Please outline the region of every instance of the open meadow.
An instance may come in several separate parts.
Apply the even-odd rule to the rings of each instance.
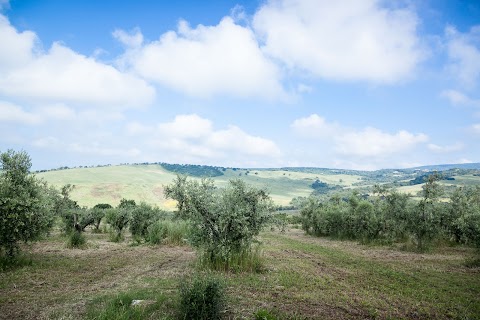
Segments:
[[[363,246],[351,241],[338,241],[308,236],[298,229],[290,228],[286,232],[270,231],[261,233],[263,268],[260,272],[213,272],[225,282],[227,304],[223,315],[228,319],[254,319],[259,310],[281,319],[480,319],[480,269],[464,267],[465,258],[474,253],[472,249],[459,246],[443,248],[427,254],[419,254],[388,247]],[[195,252],[190,246],[140,245],[132,246],[128,238],[124,242],[114,243],[108,241],[108,235],[86,232],[88,246],[83,249],[67,249],[64,237],[56,234],[29,247],[31,264],[15,270],[0,273],[0,319],[108,319],[106,312],[113,304],[124,308],[124,320],[133,308],[145,319],[173,319],[178,301],[179,284],[184,277],[199,271],[195,264]],[[146,305],[130,306],[131,300],[147,300]]]
[[[166,210],[173,210],[175,206],[174,202],[166,200],[163,193],[164,186],[172,182],[176,174],[163,168],[159,165],[121,165],[90,168],[77,168],[39,173],[36,175],[58,188],[67,184],[76,185],[71,195],[81,206],[91,207],[98,203],[108,203],[114,206],[118,204],[121,198],[133,199],[139,202],[143,201],[150,204],[155,204]],[[267,189],[275,203],[282,205],[288,205],[292,198],[300,196],[307,197],[314,190],[310,187],[315,180],[320,179],[330,184],[336,184],[348,187],[359,180],[360,176],[341,174],[318,174],[285,170],[251,169],[226,169],[221,176],[214,177],[215,184],[220,187],[226,185],[230,179],[240,178],[250,185]]]

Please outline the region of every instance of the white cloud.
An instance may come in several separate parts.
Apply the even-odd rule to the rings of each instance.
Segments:
[[[56,137],[50,136],[46,136],[48,137],[44,137],[36,139],[32,141],[32,145],[35,147],[45,149],[50,149],[59,147],[61,143],[60,142]]]
[[[448,54],[450,61],[448,67],[454,76],[459,79],[462,85],[469,89],[471,89],[477,86],[480,75],[480,25],[472,27],[468,33],[463,33],[459,32],[453,27],[447,27],[445,31],[447,39],[447,44]]]
[[[279,149],[273,141],[260,137],[249,135],[236,126],[231,126],[227,129],[214,132],[213,131],[206,144],[217,150],[232,151],[249,155],[255,155],[271,157],[278,157],[281,153]]]
[[[336,150],[339,154],[363,157],[382,157],[391,155],[397,153],[401,153],[406,151],[418,144],[428,141],[428,137],[424,134],[413,134],[403,130],[399,131],[394,134],[385,133],[378,129],[370,127],[368,127],[360,131],[348,132],[339,136],[337,140]]]
[[[42,115],[45,118],[49,119],[62,120],[73,119],[77,116],[75,110],[72,108],[62,104],[53,104],[55,105],[50,105],[44,106],[39,108],[38,113]]]
[[[34,124],[39,124],[43,119],[37,114],[32,113],[24,111],[21,107],[11,103],[3,101],[0,101],[0,122],[12,122],[25,124],[29,125]]]
[[[211,134],[212,130],[212,124],[210,120],[202,118],[195,114],[191,114],[189,115],[177,115],[173,122],[159,124],[158,127],[162,134],[163,135],[174,137],[180,139],[184,139],[188,138],[195,139],[200,139]]]
[[[102,145],[98,143],[88,144],[73,143],[65,145],[68,151],[80,154],[93,155],[97,155],[107,157],[111,156],[132,157],[136,157],[140,155],[141,151],[136,148],[127,148],[129,149],[107,147]]]
[[[271,159],[281,155],[281,151],[273,141],[260,137],[248,134],[238,127],[233,126],[220,130],[215,130],[211,121],[194,114],[188,115],[177,115],[173,121],[152,126],[134,122],[127,124],[127,132],[139,141],[144,141],[147,148],[151,149],[152,147],[160,152],[164,152],[172,161],[195,163],[230,163],[228,164],[252,163],[261,159]]]
[[[143,35],[140,30],[139,28],[136,28],[129,33],[123,30],[119,29],[117,29],[112,33],[113,37],[129,48],[134,48],[139,47],[142,45],[143,41]]]
[[[154,100],[155,90],[143,80],[135,76],[121,72],[112,66],[97,61],[93,58],[82,55],[59,43],[54,43],[48,52],[43,52],[36,46],[37,38],[32,31],[18,32],[10,24],[6,17],[0,15],[0,36],[2,43],[0,50],[0,93],[6,96],[15,97],[36,102],[60,102],[65,103],[109,106],[115,108],[136,107],[148,105]]]
[[[471,129],[472,132],[476,134],[480,134],[480,123],[472,125],[470,129]]]
[[[313,88],[312,87],[302,83],[300,83],[297,87],[297,92],[300,93],[309,93],[313,92]]]
[[[462,105],[469,106],[480,107],[480,100],[473,99],[463,93],[456,90],[444,90],[441,94],[441,96],[449,100],[451,104],[456,105]]]
[[[434,144],[428,144],[427,146],[430,151],[437,153],[450,153],[459,151],[463,149],[464,149],[464,145],[461,143],[457,142],[457,143],[450,145],[441,146]]]
[[[305,137],[315,139],[324,138],[328,138],[336,134],[336,132],[343,130],[338,124],[334,123],[329,123],[322,117],[316,114],[313,114],[305,118],[296,119],[291,125],[291,127],[296,133],[300,134]]]
[[[418,20],[415,12],[408,8],[394,9],[381,7],[381,1],[373,0],[360,1],[300,0],[271,0],[257,11],[253,20],[254,29],[264,42],[264,51],[274,58],[280,60],[292,69],[305,70],[318,77],[339,80],[365,80],[377,83],[391,83],[410,77],[416,65],[423,59],[424,53],[420,46],[416,31]]]
[[[310,139],[325,140],[329,143],[333,143],[332,150],[337,155],[356,158],[384,158],[396,154],[401,154],[411,149],[417,145],[428,141],[428,136],[422,133],[416,134],[401,130],[393,134],[384,132],[376,128],[371,127],[367,127],[361,130],[349,128],[336,123],[329,123],[323,118],[315,114],[313,114],[308,117],[295,120],[291,126],[294,131],[304,137],[309,137]],[[346,161],[349,159],[345,159],[341,161]]]
[[[35,46],[38,40],[35,34],[31,31],[17,32],[10,24],[7,18],[0,14],[0,39],[2,39],[2,45],[0,48],[0,72],[3,73],[22,66],[30,61],[33,57]]]
[[[162,35],[159,40],[145,44],[140,48],[132,48],[119,60],[119,64],[126,68],[130,68],[143,77],[189,95],[200,97],[208,97],[219,94],[227,94],[239,97],[261,97],[269,99],[276,99],[284,95],[280,80],[280,72],[274,63],[265,58],[259,47],[254,34],[250,29],[236,24],[231,17],[224,17],[217,26],[207,26],[199,25],[195,28],[191,28],[185,21],[180,21],[177,32],[171,31]],[[116,31],[116,37],[124,43],[138,45],[141,38],[138,31],[134,36],[128,36],[122,31]]]

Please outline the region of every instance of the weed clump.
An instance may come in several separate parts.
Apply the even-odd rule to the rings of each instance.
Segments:
[[[86,243],[86,239],[83,233],[78,231],[74,231],[70,233],[67,240],[67,247],[70,248],[80,248],[84,247]]]
[[[148,227],[148,232],[147,241],[151,244],[162,244],[181,245],[185,243],[185,239],[189,236],[188,235],[189,230],[187,222],[180,220],[175,221],[165,220],[159,220]]]
[[[218,279],[207,276],[197,276],[192,279],[188,279],[182,282],[180,289],[179,319],[206,320],[210,320],[221,319],[224,308],[225,301],[223,284]]]

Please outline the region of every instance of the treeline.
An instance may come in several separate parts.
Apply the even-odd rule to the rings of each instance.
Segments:
[[[319,236],[327,236],[344,239],[358,240],[363,243],[374,242],[389,244],[396,243],[413,243],[419,251],[427,249],[439,240],[448,241],[480,247],[480,186],[472,187],[458,187],[451,196],[449,202],[440,202],[440,197],[443,193],[442,186],[437,182],[441,177],[437,174],[429,175],[421,193],[422,197],[420,201],[415,201],[408,195],[399,193],[384,187],[376,186],[373,193],[373,197],[363,198],[355,191],[345,198],[338,195],[334,195],[323,201],[313,197],[305,200],[301,212],[301,221],[303,230],[309,234]]]
[[[217,167],[202,165],[175,164],[159,163],[163,168],[174,173],[186,175],[196,177],[215,177],[224,175],[223,171],[227,170],[221,167]]]
[[[70,185],[66,185],[62,189],[60,193],[55,194],[53,210],[55,216],[61,219],[60,228],[67,237],[69,247],[80,247],[86,242],[84,234],[87,227],[91,227],[93,233],[99,233],[108,232],[111,241],[115,242],[124,241],[125,231],[129,230],[132,237],[132,241],[138,244],[143,243],[158,244],[162,243],[177,244],[181,244],[186,236],[187,232],[187,224],[183,221],[174,221],[171,215],[157,207],[144,203],[136,204],[135,200],[121,199],[119,204],[115,208],[108,204],[97,204],[93,208],[81,207],[74,201],[70,197],[70,191],[74,188]],[[102,231],[100,228],[102,221],[104,227]]]

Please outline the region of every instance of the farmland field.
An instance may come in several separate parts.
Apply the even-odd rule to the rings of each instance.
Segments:
[[[126,165],[91,168],[79,168],[46,172],[36,175],[56,187],[60,187],[66,184],[76,185],[71,197],[81,205],[91,207],[98,203],[108,203],[114,206],[118,204],[121,198],[133,199],[139,202],[143,201],[151,204],[155,204],[164,209],[173,210],[175,205],[174,203],[165,199],[163,193],[163,187],[172,182],[176,174],[166,170],[159,165]],[[361,177],[350,175],[322,175],[310,173],[294,172],[284,170],[246,169],[233,170],[228,168],[223,175],[213,178],[217,186],[224,186],[230,179],[241,178],[251,185],[257,187],[264,187],[270,191],[272,199],[278,204],[287,205],[292,198],[299,196],[309,196],[313,190],[310,186],[318,178],[325,182],[345,186],[349,186]]]
[[[421,254],[401,251],[396,248],[365,246],[349,241],[337,241],[306,236],[300,230],[292,228],[285,232],[269,231],[261,234],[265,271],[258,273],[217,273],[225,281],[227,296],[226,319],[252,319],[258,310],[266,310],[280,319],[398,319],[475,319],[480,317],[480,269],[464,267],[465,257],[473,253],[472,249],[461,247],[449,247],[427,254]],[[172,319],[178,298],[178,284],[184,276],[195,272],[195,253],[189,246],[130,246],[128,239],[121,243],[108,242],[108,234],[92,234],[87,232],[88,245],[86,249],[66,249],[63,237],[55,235],[30,247],[32,264],[19,269],[0,273],[0,319],[72,319],[93,318],[109,303],[120,296],[156,302],[158,307],[153,317],[157,319]]]
[[[121,198],[133,199],[138,202],[144,202],[157,205],[161,208],[172,211],[176,204],[172,201],[165,199],[163,192],[164,187],[172,182],[176,174],[157,164],[147,165],[126,165],[89,168],[76,168],[38,173],[37,176],[58,188],[67,184],[76,185],[71,195],[73,199],[83,206],[91,207],[99,203],[108,203],[114,206],[118,205]],[[294,197],[307,197],[313,192],[312,183],[318,180],[341,189],[370,188],[377,184],[386,184],[396,181],[406,183],[416,175],[412,174],[399,173],[393,170],[380,174],[360,172],[339,173],[330,169],[320,169],[298,170],[293,168],[275,169],[229,169],[222,170],[222,175],[212,178],[217,186],[225,186],[229,180],[239,178],[253,186],[267,189],[275,203],[279,205],[288,205]],[[480,185],[480,176],[469,174],[457,174],[454,180],[444,180],[439,183],[445,186],[467,186]],[[395,187],[401,192],[408,193],[414,196],[422,189],[422,184]]]

